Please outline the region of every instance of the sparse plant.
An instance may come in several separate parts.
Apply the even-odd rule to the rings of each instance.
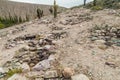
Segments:
[[[54,0],[54,7],[53,5],[54,13],[54,18],[58,17],[57,16],[58,6],[56,3],[56,0]]]
[[[53,7],[50,7],[49,10],[50,13],[53,14]]]
[[[6,74],[7,77],[10,77],[16,73],[22,73],[22,69],[21,68],[18,68],[14,69],[9,69],[9,70]]]
[[[93,6],[96,6],[97,0],[94,0],[93,2]]]
[[[40,19],[43,15],[43,10],[42,10],[38,8],[37,11],[37,17]]]
[[[26,14],[26,21],[29,21],[29,16],[30,15]]]
[[[101,10],[104,9],[100,6],[95,6],[91,7],[91,10],[98,11],[99,10]]]

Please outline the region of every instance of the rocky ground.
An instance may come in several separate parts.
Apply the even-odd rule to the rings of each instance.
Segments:
[[[120,45],[120,10],[116,10],[108,9],[97,11],[92,11],[88,9],[80,8],[76,8],[71,10],[67,10],[66,12],[60,13],[56,19],[53,18],[53,16],[46,16],[39,20],[36,20],[28,22],[8,28],[0,30],[0,67],[0,74],[1,80],[36,80],[120,80]],[[14,73],[16,74],[8,76],[8,72],[10,73]]]

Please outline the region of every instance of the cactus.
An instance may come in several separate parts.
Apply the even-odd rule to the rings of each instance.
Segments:
[[[53,13],[53,7],[50,7],[49,10],[52,15]]]
[[[84,0],[84,7],[86,4],[86,0]]]
[[[54,18],[58,17],[57,16],[57,12],[58,6],[56,3],[56,0],[54,0],[54,7],[53,5],[54,11]]]
[[[19,23],[23,22],[21,16],[19,16]]]
[[[97,6],[96,5],[97,0],[94,0],[93,2],[93,6]]]
[[[43,10],[39,9],[37,9],[37,17],[40,19],[43,15]]]
[[[29,16],[26,12],[26,20],[24,21],[29,21]]]

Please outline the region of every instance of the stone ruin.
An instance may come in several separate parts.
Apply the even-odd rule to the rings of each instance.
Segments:
[[[92,41],[99,40],[103,40],[107,43],[104,43],[108,46],[110,46],[114,44],[114,45],[119,46],[120,46],[120,27],[118,26],[112,26],[106,25],[100,26],[96,25],[92,30],[91,28],[91,36],[90,37]]]

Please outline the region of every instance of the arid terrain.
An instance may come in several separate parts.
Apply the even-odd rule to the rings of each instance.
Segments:
[[[11,67],[16,64],[22,65],[25,61],[30,67],[30,71],[27,67],[28,72],[21,73],[17,75],[14,75],[11,79],[11,77],[7,80],[65,80],[66,75],[63,72],[63,76],[58,77],[54,72],[59,69],[60,76],[61,74],[60,70],[65,68],[66,67],[70,68],[74,70],[74,72],[70,71],[71,75],[74,73],[74,75],[81,74],[87,75],[81,79],[77,79],[75,78],[76,76],[71,78],[73,79],[72,80],[120,80],[120,26],[120,10],[106,9],[98,11],[91,11],[90,9],[80,8],[73,8],[75,9],[65,11],[65,12],[59,14],[57,18],[53,18],[53,16],[52,15],[41,17],[43,18],[38,20],[38,19],[31,21],[18,25],[4,29],[0,30],[0,66],[6,69],[6,68]],[[35,66],[39,61],[43,68],[39,67],[41,68]],[[53,61],[52,65],[49,65],[48,61],[50,60],[54,60]],[[43,65],[41,61],[43,61],[43,63],[45,59],[46,60]],[[51,71],[52,75],[47,71]],[[49,57],[53,54],[52,58]],[[12,62],[16,62],[14,63],[12,65]],[[66,80],[71,80],[70,78]],[[32,53],[32,57],[30,57],[31,55]],[[36,56],[38,56],[38,60],[37,58]],[[26,70],[26,66],[24,69]],[[40,51],[42,50],[43,52]],[[69,70],[68,73],[69,75]],[[50,78],[52,77],[53,79]]]
[[[38,8],[42,10],[43,10],[43,14],[45,15],[49,15],[50,14],[49,9],[51,6],[49,5],[42,5],[36,4],[24,3],[16,2],[5,0],[0,0],[0,17],[9,17],[9,13],[11,16],[16,16],[14,15],[19,16],[23,18],[26,18],[26,14],[30,19],[35,19],[37,16],[37,10]],[[59,12],[60,12],[66,8],[59,8]]]

